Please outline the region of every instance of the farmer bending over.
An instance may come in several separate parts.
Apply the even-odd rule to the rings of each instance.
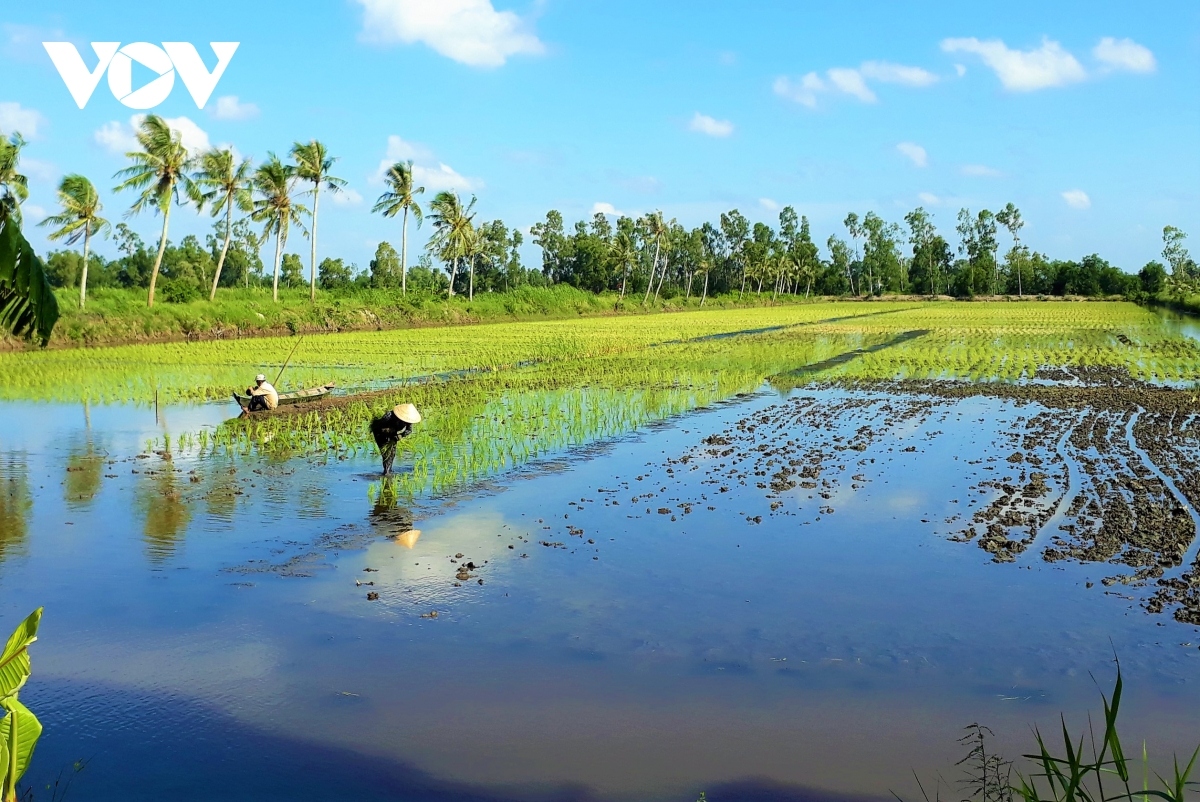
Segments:
[[[370,422],[370,430],[380,451],[384,475],[390,475],[398,441],[412,433],[413,426],[421,421],[421,417],[416,407],[410,403],[398,405],[383,415]]]
[[[278,406],[279,398],[277,391],[266,379],[265,375],[259,373],[255,379],[255,387],[246,389],[251,398],[247,407],[248,411],[273,410]]]

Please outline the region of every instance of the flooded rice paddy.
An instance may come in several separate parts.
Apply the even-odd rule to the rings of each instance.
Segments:
[[[911,773],[951,772],[962,726],[987,723],[1008,756],[1030,750],[1030,725],[1082,724],[1111,682],[1115,650],[1128,683],[1122,734],[1159,754],[1190,751],[1200,739],[1200,575],[1197,570],[1200,348],[1184,322],[1125,304],[817,304],[776,309],[309,337],[295,351],[294,386],[336,379],[350,393],[301,409],[240,421],[227,393],[284,361],[296,338],[5,356],[0,423],[0,617],[13,623],[38,604],[47,607],[25,700],[46,726],[30,775],[35,787],[86,758],[71,793],[87,799],[695,799],[842,799],[917,794]],[[400,450],[397,478],[382,482],[364,423],[399,400],[414,400],[426,419]]]

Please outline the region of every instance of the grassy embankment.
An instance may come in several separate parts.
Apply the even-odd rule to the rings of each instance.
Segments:
[[[621,299],[614,293],[596,295],[564,285],[547,288],[524,287],[505,293],[478,293],[472,302],[461,296],[450,299],[412,292],[402,297],[398,291],[370,290],[347,294],[318,293],[317,303],[310,303],[307,288],[281,291],[281,303],[272,302],[269,288],[220,290],[213,304],[204,299],[182,304],[161,302],[147,309],[143,290],[97,289],[89,293],[87,308],[80,311],[74,290],[57,291],[61,316],[50,343],[51,348],[272,336],[309,332],[368,331],[424,326],[647,313],[699,308],[699,298],[662,300],[642,306],[641,296]],[[773,305],[768,295],[746,294],[740,301],[736,296],[708,297],[704,308],[728,308]],[[0,350],[25,350],[26,343],[0,337]],[[773,303],[795,302],[789,296]]]

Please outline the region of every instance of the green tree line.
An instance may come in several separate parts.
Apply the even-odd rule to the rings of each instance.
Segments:
[[[443,190],[424,202],[425,188],[417,185],[411,161],[397,162],[384,172],[385,189],[371,211],[399,221],[400,250],[382,241],[365,271],[334,256],[318,260],[319,201],[323,193],[340,193],[347,183],[333,174],[337,160],[320,141],[296,142],[285,160],[272,153],[258,166],[225,148],[192,155],[164,120],[149,114],[136,132],[138,149],[126,154],[131,165],[115,174],[117,193],[133,193],[126,218],[146,211],[162,217],[157,242],[148,244],[126,224],[106,221],[96,187],[82,174],[66,175],[58,186],[59,211],[39,223],[52,228],[47,238],[82,248],[51,252],[46,259],[48,278],[56,287],[78,287],[81,308],[89,286],[142,288],[152,306],[161,280],[163,298],[174,303],[214,297],[219,287],[270,286],[277,301],[280,287],[308,286],[310,293],[372,287],[452,296],[562,283],[597,293],[610,292],[643,300],[723,294],[868,297],[889,294],[973,296],[1190,294],[1200,287],[1200,271],[1184,245],[1185,233],[1169,225],[1163,232],[1163,262],[1149,262],[1134,276],[1093,253],[1076,261],[1053,259],[1021,243],[1022,215],[1012,202],[998,211],[960,209],[951,235],[938,230],[931,213],[918,207],[895,223],[873,212],[848,214],[841,229],[818,242],[807,219],[788,206],[779,213],[777,225],[749,221],[737,208],[690,229],[656,211],[638,217],[597,214],[568,228],[560,211],[552,210],[528,231],[543,256],[539,270],[521,264],[522,231],[499,220],[477,220],[476,200]],[[18,215],[29,185],[17,167],[24,142],[18,134],[7,138],[0,159],[0,198]],[[215,219],[204,242],[192,234],[173,244],[169,238],[172,207],[189,205]],[[433,231],[415,266],[409,267],[408,240],[409,217],[418,228],[428,221]],[[92,253],[92,238],[114,236],[120,257],[109,260]],[[308,239],[307,259],[287,248],[298,236]]]

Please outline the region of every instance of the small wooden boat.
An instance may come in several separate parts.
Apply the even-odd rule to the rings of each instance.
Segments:
[[[333,382],[321,386],[292,392],[279,394],[279,406],[289,405],[317,400],[328,395],[335,386]],[[251,399],[247,396],[234,392],[233,399],[246,411]]]

